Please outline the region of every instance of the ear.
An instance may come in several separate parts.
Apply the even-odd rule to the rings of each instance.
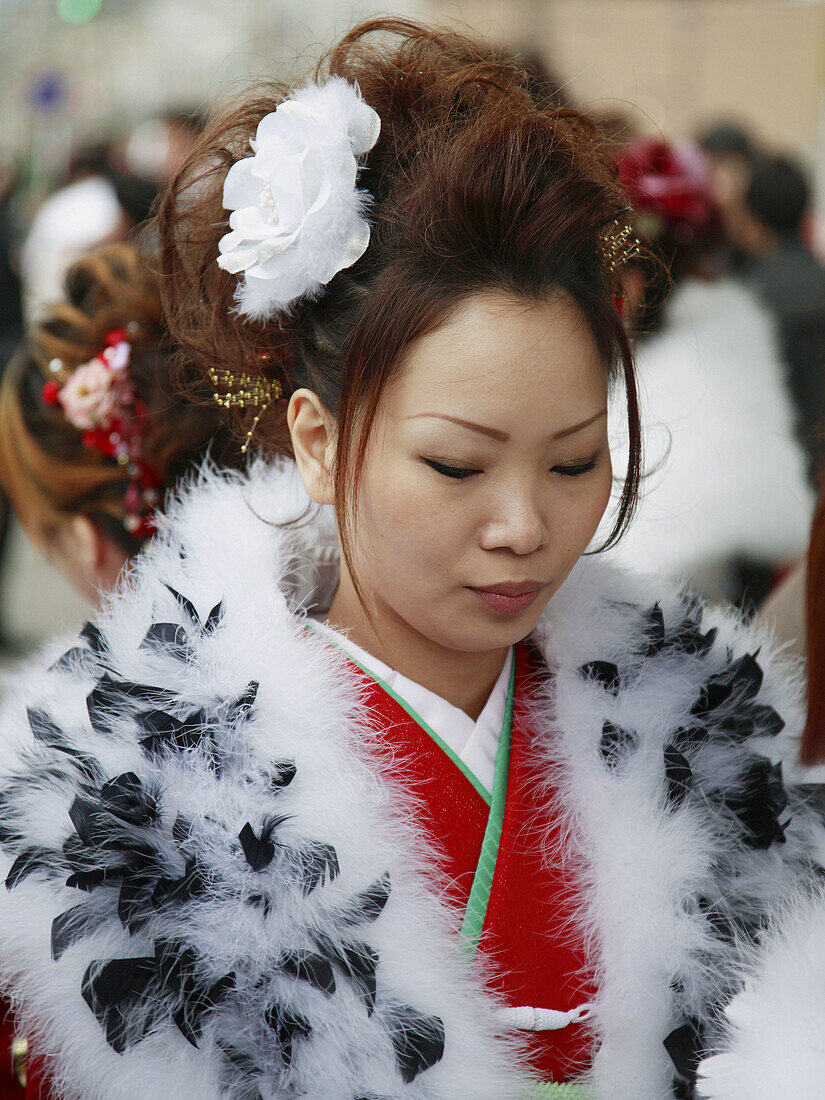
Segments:
[[[294,456],[306,490],[312,500],[320,504],[334,504],[334,488],[333,473],[336,447],[335,423],[316,393],[307,389],[299,389],[292,394],[287,411],[287,420]]]
[[[68,527],[68,545],[80,568],[86,576],[93,576],[100,572],[105,559],[107,549],[105,539],[96,525],[90,518],[83,514],[76,514],[70,521]]]

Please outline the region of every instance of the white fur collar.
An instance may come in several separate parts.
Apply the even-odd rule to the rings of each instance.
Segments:
[[[0,897],[3,980],[47,1050],[68,1097],[117,1100],[166,1092],[181,1100],[226,1097],[472,1097],[512,1100],[522,1078],[512,1041],[498,1036],[494,1002],[462,956],[452,919],[429,883],[426,854],[405,807],[370,747],[370,730],[337,655],[301,629],[300,610],[328,599],[335,582],[335,530],[327,513],[283,527],[305,512],[305,499],[291,467],[257,464],[248,477],[208,471],[166,518],[154,546],[75,651],[51,672],[34,665],[2,714],[0,841],[13,887]],[[734,620],[704,611],[696,601],[589,559],[581,563],[552,601],[535,637],[556,676],[536,712],[535,752],[568,827],[568,847],[548,859],[575,858],[585,869],[584,927],[592,945],[600,990],[593,1092],[602,1100],[660,1100],[692,1086],[691,1035],[713,1045],[717,1005],[737,990],[742,945],[810,861],[821,836],[811,815],[797,806],[789,827],[775,762],[799,726],[797,698]],[[138,833],[151,843],[150,891],[129,875],[85,894],[64,884],[69,871],[111,859],[95,838],[94,815],[130,790],[134,775],[159,808],[151,823],[123,825],[130,845]],[[84,983],[106,960],[141,957],[158,1017],[138,1042],[144,1003],[124,1016],[128,1050],[115,1054],[87,1000],[120,1038],[117,1004],[107,1014]],[[54,919],[80,903],[88,905],[76,937],[55,962],[49,948]],[[662,1043],[671,1033],[681,1084]],[[777,734],[777,709],[788,724]]]

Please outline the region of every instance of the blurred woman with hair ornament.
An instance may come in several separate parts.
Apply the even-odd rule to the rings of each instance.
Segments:
[[[67,272],[65,298],[40,313],[0,383],[0,480],[25,531],[79,590],[94,602],[115,585],[124,568],[154,534],[157,512],[169,492],[202,460],[208,443],[225,463],[236,453],[207,390],[201,405],[176,395],[172,366],[174,350],[163,325],[158,277],[134,245],[120,244],[99,248],[76,261]]]
[[[618,158],[621,182],[634,209],[633,227],[647,247],[633,263],[630,320],[638,331],[637,377],[645,423],[646,476],[639,509],[627,537],[615,550],[618,560],[631,567],[692,581],[708,599],[723,598],[753,606],[764,598],[777,573],[799,557],[807,540],[814,500],[807,481],[805,454],[796,437],[793,400],[773,318],[751,291],[738,280],[721,272],[721,231],[710,166],[699,147],[689,142],[668,143],[645,138],[636,140]],[[622,471],[622,436],[627,436],[619,410],[614,408],[614,463]]]
[[[621,314],[621,274],[633,249],[624,197],[594,125],[579,112],[534,99],[522,66],[493,48],[456,34],[386,18],[347,33],[301,89],[267,89],[216,118],[159,213],[169,322],[185,361],[198,366],[259,456],[244,475],[211,471],[159,521],[152,548],[86,634],[46,671],[34,666],[1,717],[9,750],[0,766],[0,843],[7,888],[0,899],[0,963],[4,982],[47,1055],[58,1095],[113,1100],[166,1093],[180,1100],[269,1097],[511,1100],[532,1095],[650,1100],[693,1095],[699,1056],[716,1047],[720,1007],[737,991],[745,946],[824,852],[825,832],[814,809],[783,785],[779,760],[799,726],[799,705],[766,652],[735,618],[667,585],[626,575],[586,553],[611,496],[607,398],[614,379],[624,377],[632,460],[611,536],[617,539],[633,510],[640,458],[633,362]]]

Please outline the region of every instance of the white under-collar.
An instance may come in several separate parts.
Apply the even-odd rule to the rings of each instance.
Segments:
[[[356,644],[345,634],[336,630],[328,624],[309,619],[310,625],[349,656],[370,675],[397,696],[437,735],[472,774],[489,796],[493,786],[497,751],[503,723],[512,668],[513,652],[512,647],[484,708],[476,721],[460,709],[433,692],[399,673]]]

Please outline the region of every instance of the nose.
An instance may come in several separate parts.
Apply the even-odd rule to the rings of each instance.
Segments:
[[[503,492],[496,502],[489,517],[481,527],[479,541],[481,548],[487,550],[506,549],[520,556],[529,555],[542,548],[548,541],[548,529],[544,514],[538,502],[531,493],[522,489]]]

